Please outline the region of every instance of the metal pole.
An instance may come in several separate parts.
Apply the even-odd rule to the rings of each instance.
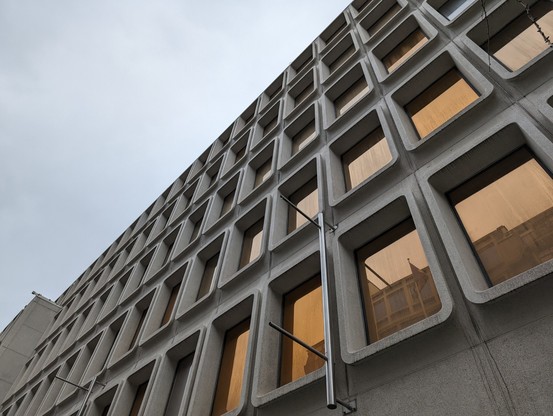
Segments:
[[[332,409],[337,408],[335,395],[334,374],[334,365],[330,316],[329,293],[329,286],[327,268],[326,238],[324,224],[324,217],[322,212],[319,212],[317,217],[319,226],[320,260],[323,310],[324,330],[324,336],[325,352],[327,359],[325,364],[326,368],[326,380],[327,402],[327,408]]]
[[[87,392],[85,399],[84,399],[80,410],[77,416],[81,416],[84,415],[84,412],[89,399],[96,382],[96,377],[95,377],[91,380],[90,385],[90,386]]]
[[[325,356],[325,355],[306,343],[289,332],[282,328],[272,322],[269,322],[269,326],[275,329],[279,332],[283,334],[285,336],[291,339],[322,359],[326,361],[329,359]]]
[[[318,228],[320,228],[323,226],[316,222],[312,219],[305,213],[296,205],[289,200],[289,199],[282,195],[280,195],[280,198],[284,200],[285,202],[291,206],[307,220]],[[330,224],[323,221],[323,224],[325,224],[333,231],[335,231],[336,227]]]

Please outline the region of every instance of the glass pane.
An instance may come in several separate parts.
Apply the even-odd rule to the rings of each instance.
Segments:
[[[204,271],[196,300],[198,300],[205,296],[209,292],[215,273],[218,261],[219,255],[221,253],[217,253],[217,254],[209,259],[205,264]]]
[[[369,28],[367,30],[368,34],[371,36],[375,35],[382,28],[398,13],[401,8],[398,3],[394,3],[383,15],[380,19]]]
[[[404,39],[391,51],[382,59],[382,61],[389,72],[392,72],[403,63],[427,42],[429,40],[423,31],[419,28],[417,28]]]
[[[520,15],[490,39],[490,53],[505,66],[512,71],[516,71],[543,52],[548,49],[548,45],[527,16],[525,12]],[[540,1],[530,8],[530,12],[536,19],[546,36],[553,37],[553,3],[544,1]],[[487,43],[480,47],[487,49]]]
[[[489,284],[496,285],[533,267],[553,258],[553,179],[533,157],[527,149],[523,148],[480,174],[450,193],[450,198],[478,257],[489,278]]]
[[[336,117],[338,117],[343,114],[356,104],[362,97],[368,93],[369,89],[364,77],[361,77],[334,101]]]
[[[178,282],[172,289],[170,295],[160,326],[162,326],[169,322],[170,318],[171,318],[172,312],[176,303],[177,296],[181,286],[181,282]]]
[[[302,149],[316,137],[315,121],[313,120],[305,127],[292,138],[292,155],[294,155]]]
[[[262,165],[256,170],[256,175],[254,184],[254,188],[258,186],[266,180],[267,180],[271,173],[272,163],[272,159],[269,159]]]
[[[379,127],[368,135],[342,155],[342,162],[344,170],[344,176],[346,184],[346,190],[349,191],[357,186],[381,168],[391,161],[392,157],[383,130]]]
[[[348,48],[337,57],[333,62],[329,64],[329,72],[331,73],[333,72],[347,61],[350,57],[354,55],[355,51],[355,47],[352,43]]]
[[[236,190],[234,189],[228,194],[224,197],[221,212],[221,217],[231,210],[233,206],[234,199]]]
[[[226,331],[223,350],[213,408],[211,416],[219,416],[234,409],[239,406],[244,375],[249,335],[250,320],[249,319]]]
[[[424,138],[452,118],[477,99],[479,95],[467,82],[455,68],[448,72],[405,106],[406,111],[410,116],[415,127],[420,137]]]
[[[259,256],[261,252],[261,248],[263,229],[263,218],[262,218],[244,232],[242,252],[239,265],[239,269],[245,266],[251,262]]]
[[[309,94],[313,91],[314,87],[312,82],[310,84],[295,96],[295,104],[293,105],[297,106],[307,98]]]
[[[438,12],[451,21],[458,17],[461,14],[472,4],[472,0],[447,0],[438,10]]]
[[[167,405],[164,416],[178,416],[178,412],[181,405],[185,387],[187,382],[194,356],[194,354],[190,354],[179,361],[176,368]]]
[[[321,285],[320,276],[317,275],[285,295],[283,301],[283,328],[319,351],[324,353],[324,334]],[[322,359],[283,335],[282,340],[282,351],[281,364],[280,385],[284,385],[300,378],[322,367],[325,363]]]
[[[318,207],[318,199],[317,178],[315,177],[290,196],[289,200],[299,208],[303,212],[307,215],[312,218],[316,216],[319,210]],[[307,222],[307,219],[292,207],[288,207],[288,234]]]
[[[411,219],[403,222],[361,248],[356,252],[359,274],[363,297],[367,332],[369,343],[377,341],[438,312],[442,306],[433,281],[432,275],[417,232]]]

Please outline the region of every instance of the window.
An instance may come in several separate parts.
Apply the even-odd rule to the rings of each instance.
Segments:
[[[516,71],[549,48],[549,46],[544,39],[538,32],[536,27],[524,12],[523,13],[490,38],[490,53],[501,63],[511,71]],[[553,4],[549,1],[538,1],[535,5],[530,8],[530,13],[534,17],[546,36],[553,36]],[[483,49],[487,51],[487,44],[482,44]]]
[[[226,331],[216,390],[211,415],[218,416],[230,411],[238,407],[242,390],[249,336],[250,320],[248,319]]]
[[[385,26],[401,9],[400,5],[395,1],[382,16],[366,30],[370,36],[373,36]]]
[[[111,405],[111,403],[108,404],[104,407],[102,411],[101,416],[107,416],[109,412]]]
[[[270,177],[272,170],[272,159],[270,158],[257,168],[255,175],[254,188],[258,187],[260,185],[264,182]]]
[[[340,14],[320,35],[321,39],[327,44],[331,43],[332,41],[336,39],[341,32],[346,28],[347,24],[344,14]]]
[[[324,336],[321,281],[319,274],[289,292],[283,296],[283,328],[324,354]],[[280,378],[280,386],[296,380],[324,366],[324,360],[293,341],[287,337],[282,337],[282,348]]]
[[[421,139],[425,138],[443,124],[452,118],[473,102],[478,99],[479,95],[456,69],[452,69],[435,82],[405,106],[406,112],[410,117]]]
[[[346,187],[346,192],[354,188],[391,161],[392,158],[389,147],[381,127],[379,127],[370,133],[342,155],[342,163]]]
[[[234,201],[236,192],[236,189],[232,189],[223,199],[223,200],[220,217],[224,216],[227,213],[231,210],[234,205]]]
[[[335,113],[336,117],[340,116],[350,109],[355,104],[365,95],[368,93],[369,89],[368,85],[363,76],[353,83],[350,87],[334,100]]]
[[[292,156],[296,154],[317,136],[315,125],[315,120],[311,120],[305,127],[292,137]]]
[[[315,177],[309,181],[298,190],[293,193],[288,199],[302,211],[310,217],[312,218],[316,216],[319,211],[318,202],[317,178]],[[288,209],[288,234],[307,222],[307,219],[296,210],[291,205]]]
[[[392,334],[438,312],[441,307],[441,302],[435,287],[432,275],[417,232],[412,219],[408,219],[378,237],[356,251],[357,264],[363,302],[366,334],[368,343],[372,343]]]
[[[269,133],[273,128],[275,128],[278,122],[278,116],[275,116],[275,117],[268,121],[266,125],[263,128],[263,135],[265,135]]]
[[[465,11],[473,2],[472,0],[447,0],[440,8],[439,6],[438,12],[444,16],[447,19],[451,21],[455,19]]]
[[[354,44],[353,46],[353,43],[345,50],[335,59],[328,65],[330,73],[334,72],[334,71],[342,65],[352,56],[353,56],[356,50]]]
[[[260,255],[262,246],[263,224],[264,219],[262,218],[247,229],[244,233],[243,239],[241,257],[240,255],[239,269],[243,268],[250,263]]]
[[[130,344],[128,349],[130,350],[135,346],[139,336],[141,330],[144,324],[145,319],[148,312],[149,307],[146,307],[146,308],[142,310],[140,317]]]
[[[179,360],[177,364],[167,404],[165,411],[164,416],[178,416],[180,407],[183,397],[183,395],[190,372],[192,364],[194,358],[194,354],[190,354]]]
[[[313,85],[312,83],[308,85],[301,91],[296,94],[295,99],[295,106],[296,106],[303,102],[309,95],[313,90]]]
[[[207,295],[211,287],[212,282],[214,277],[217,266],[220,253],[218,251],[215,255],[208,259],[205,263],[204,270],[196,299],[197,301]]]
[[[135,395],[130,412],[129,411],[129,416],[138,416],[138,414],[142,405],[147,387],[148,387],[148,383],[149,379],[147,381],[141,384],[137,387]]]
[[[472,245],[481,266],[484,270],[490,287],[498,284],[553,258],[553,180],[550,173],[546,171],[526,148],[521,148],[450,192],[448,196]]]
[[[178,295],[182,282],[178,282],[172,289],[169,298],[166,308],[161,321],[160,327],[163,326],[168,323],[172,315],[176,302]]]
[[[419,27],[413,31],[405,38],[392,50],[385,56],[382,60],[387,70],[391,73],[402,64],[426,43],[428,39],[424,32]]]

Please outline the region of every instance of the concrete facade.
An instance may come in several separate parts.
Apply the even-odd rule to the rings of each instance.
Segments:
[[[528,148],[550,176],[553,169],[553,48],[547,48],[519,69],[510,71],[480,46],[524,11],[517,2],[502,0],[487,1],[484,21],[480,1],[457,2],[461,10],[448,21],[443,0],[355,0],[328,27],[116,241],[55,302],[63,308],[40,342],[0,407],[1,416],[77,415],[86,394],[53,378],[57,375],[86,386],[94,379],[106,385],[94,387],[85,415],[164,415],[179,362],[189,356],[188,375],[180,389],[177,415],[211,415],[226,332],[248,318],[250,325],[239,403],[227,415],[342,415],[342,409],[326,409],[324,367],[280,386],[281,337],[268,323],[282,321],[284,295],[319,271],[320,252],[317,231],[309,222],[289,232],[288,208],[281,196],[290,197],[312,178],[316,178],[318,207],[336,230],[326,232],[330,281],[330,317],[334,339],[337,397],[347,402],[355,401],[358,415],[553,415],[553,259],[546,259],[497,285],[486,285],[486,275],[448,198],[450,192],[520,148]],[[356,252],[409,217],[413,222],[429,265],[418,273],[432,276],[441,309],[374,342],[367,342]],[[457,71],[478,97],[422,139],[406,107],[451,70]],[[344,183],[344,152],[379,127],[389,150],[389,161],[350,190]],[[387,71],[384,58],[417,27],[425,34],[428,41],[392,72]],[[261,220],[263,227],[254,258],[241,268],[247,231]],[[135,414],[136,394],[147,381],[142,403]],[[550,236],[552,223],[539,218],[541,231]],[[345,111],[337,111],[344,96],[351,96]],[[310,136],[298,146],[298,139],[306,130]],[[489,241],[508,241],[494,234]],[[166,308],[176,293],[174,309]],[[351,89],[362,81],[362,92]],[[212,278],[205,284],[208,268]]]

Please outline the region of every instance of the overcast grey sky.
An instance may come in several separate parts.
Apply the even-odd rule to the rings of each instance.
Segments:
[[[30,299],[34,290],[54,300],[126,229],[131,222],[185,170],[347,5],[350,1],[290,0],[214,0],[210,1],[168,0],[52,0],[48,1],[2,0],[0,7],[0,331]]]

